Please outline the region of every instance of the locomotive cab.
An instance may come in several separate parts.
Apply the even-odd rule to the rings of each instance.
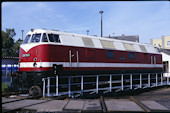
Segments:
[[[34,30],[30,30],[32,31],[27,33],[22,45],[20,46],[19,65],[19,73],[18,80],[16,79],[19,86],[27,90],[31,88],[33,86],[39,87],[38,89],[39,91],[42,87],[42,78],[44,78],[48,76],[52,76],[53,74],[52,72],[53,68],[48,68],[47,66],[51,65],[51,63],[43,63],[41,62],[49,61],[50,57],[50,48],[47,46],[51,43],[59,43],[61,42],[59,36],[59,35],[51,33],[42,32],[34,32]]]

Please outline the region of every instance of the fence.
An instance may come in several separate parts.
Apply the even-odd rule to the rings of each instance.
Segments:
[[[11,87],[12,79],[11,74],[17,71],[18,71],[18,64],[3,64],[1,65],[2,77],[2,81],[0,82],[5,83],[7,83],[9,87]]]
[[[43,78],[43,97],[48,96],[55,96],[68,95],[69,97],[77,95],[82,95],[87,92],[91,94],[94,93],[99,93],[99,91],[102,91],[104,93],[115,91],[115,92],[120,91],[131,89],[135,89],[134,90],[141,88],[155,87],[165,85],[170,85],[169,78],[170,77],[163,77],[163,73],[137,73],[133,74],[120,74],[100,75],[92,75],[72,76],[59,76],[53,77]]]

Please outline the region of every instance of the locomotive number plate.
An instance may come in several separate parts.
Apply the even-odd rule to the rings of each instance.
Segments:
[[[30,57],[30,54],[22,54],[22,57]]]

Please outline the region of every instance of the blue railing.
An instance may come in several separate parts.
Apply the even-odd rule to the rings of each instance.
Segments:
[[[104,91],[104,93],[111,92],[114,90],[116,92],[131,89],[135,90],[140,88],[141,89],[155,87],[166,85],[170,85],[169,78],[170,77],[163,77],[163,73],[134,73],[132,74],[117,74],[97,75],[91,75],[71,76],[60,76],[43,78],[42,80],[43,82],[43,97],[48,96],[56,96],[67,95],[70,97],[78,96],[83,95],[83,93],[89,92],[90,93],[94,93],[98,94],[100,90],[101,91]],[[84,87],[88,85],[91,85],[87,87]],[[76,80],[74,82],[74,79],[78,79]]]

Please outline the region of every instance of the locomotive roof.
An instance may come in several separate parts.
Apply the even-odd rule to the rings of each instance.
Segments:
[[[114,39],[108,38],[99,37],[95,36],[85,35],[77,34],[73,33],[63,32],[56,30],[37,29],[36,29],[33,29],[26,34],[44,33],[55,34],[61,35],[60,36],[61,43],[59,44],[66,45],[74,46],[87,47],[95,48],[108,49],[119,50],[128,51],[126,50],[132,51],[148,53],[159,53],[159,51],[157,47],[149,44],[140,43],[136,42],[127,41]],[[53,44],[55,43],[47,42]]]

